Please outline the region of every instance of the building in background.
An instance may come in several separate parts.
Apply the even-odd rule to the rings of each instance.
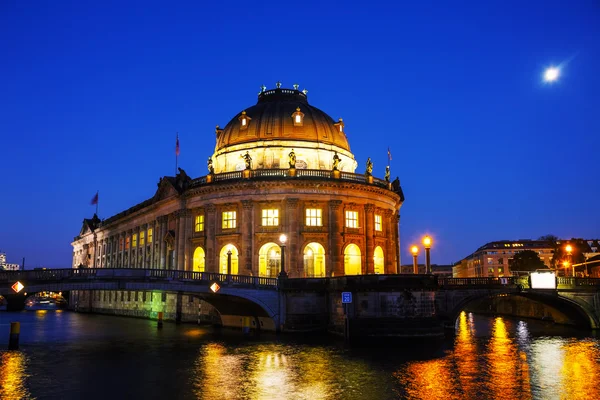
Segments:
[[[431,266],[432,274],[439,277],[453,277],[453,265],[449,264],[445,265],[432,264]],[[400,273],[405,274],[413,274],[413,264],[405,264],[407,265],[402,265]],[[426,268],[425,264],[418,264],[419,274],[426,274]]]
[[[20,266],[19,264],[15,264],[7,263],[6,260],[6,254],[2,252],[0,252],[0,270],[10,270],[15,271],[20,270]]]
[[[514,241],[507,240],[491,242],[484,245],[462,260],[454,264],[452,273],[453,277],[498,277],[511,276],[512,274],[510,267],[514,255],[525,250],[530,250],[536,252],[543,263],[549,268],[552,266],[552,259],[556,244],[550,241],[525,239]]]

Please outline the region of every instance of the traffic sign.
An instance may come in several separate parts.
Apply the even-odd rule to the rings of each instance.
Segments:
[[[11,288],[17,293],[19,293],[24,287],[24,285],[20,282],[18,281],[12,285]]]
[[[342,292],[342,303],[344,304],[348,303],[352,303],[352,293],[350,292]]]
[[[215,294],[220,288],[220,287],[215,281],[210,287],[210,288]]]

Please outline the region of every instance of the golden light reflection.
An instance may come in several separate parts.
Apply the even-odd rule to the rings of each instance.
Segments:
[[[16,351],[9,351],[7,352],[0,353],[0,399],[20,399],[29,398],[30,395],[25,385],[26,373],[26,359],[23,353]]]
[[[488,347],[489,383],[488,388],[493,393],[495,398],[502,399],[524,399],[531,398],[529,368],[526,354],[518,349],[516,345],[509,336],[505,322],[500,316],[494,319],[492,327],[492,335]]]
[[[474,339],[475,332],[472,319],[472,313],[467,318],[467,313],[463,311],[459,317],[458,330],[455,342],[454,359],[457,368],[459,384],[463,391],[464,398],[476,398],[477,394],[477,387],[476,380],[480,373],[477,357],[477,345]]]
[[[568,399],[596,399],[600,398],[600,388],[598,384],[600,377],[600,368],[598,362],[600,359],[600,351],[594,342],[580,341],[573,341],[563,345],[564,355],[564,361],[560,372],[561,378],[561,398]]]
[[[240,391],[240,385],[242,381],[242,366],[240,358],[234,354],[228,354],[227,348],[220,344],[214,343],[206,345],[200,355],[196,362],[196,366],[199,370],[194,383],[195,394],[200,398],[236,398]]]
[[[414,362],[409,365],[404,372],[393,374],[401,380],[407,380],[406,385],[407,397],[411,399],[422,399],[426,400],[433,399],[441,399],[456,398],[457,394],[455,390],[457,384],[452,378],[452,364],[448,358],[442,358],[419,362]]]

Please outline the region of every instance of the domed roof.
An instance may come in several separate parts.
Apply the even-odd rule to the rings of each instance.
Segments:
[[[217,141],[215,151],[216,152],[229,146],[257,141],[274,140],[288,140],[314,142],[333,145],[350,152],[350,148],[346,136],[343,131],[343,123],[341,119],[337,122],[324,112],[317,108],[308,104],[306,92],[295,89],[284,89],[279,87],[272,90],[264,90],[259,93],[257,104],[238,113],[222,130],[217,128]],[[297,121],[296,115],[300,116]]]

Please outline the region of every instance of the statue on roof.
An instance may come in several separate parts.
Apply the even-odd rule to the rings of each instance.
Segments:
[[[245,163],[245,169],[251,169],[251,165],[252,159],[248,151],[247,150],[246,154],[239,156],[244,159]]]
[[[289,154],[289,167],[291,168],[295,168],[296,164],[296,156],[294,151],[292,148],[292,150]]]
[[[385,179],[385,181],[389,183],[390,181],[390,166],[388,166],[390,165],[386,166]]]
[[[210,174],[214,174],[214,169],[213,164],[212,157],[209,157],[207,161],[207,165],[209,173]]]
[[[333,160],[333,170],[338,170],[338,167],[341,160],[342,159],[338,156],[337,151],[334,153]]]
[[[370,176],[372,175],[373,165],[373,164],[370,157],[367,160],[366,164],[366,168],[365,175]]]

